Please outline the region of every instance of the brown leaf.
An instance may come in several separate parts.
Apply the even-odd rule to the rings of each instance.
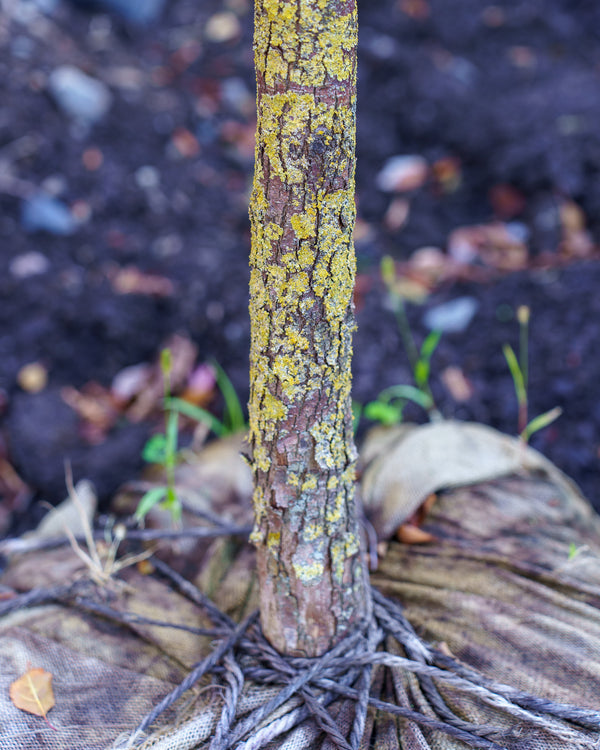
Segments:
[[[436,541],[435,536],[428,532],[413,524],[405,523],[398,528],[396,536],[399,541],[405,544],[422,544]]]
[[[173,295],[175,291],[174,283],[169,279],[155,274],[146,273],[134,266],[129,266],[118,269],[110,269],[108,275],[115,292],[119,294],[136,294],[147,295],[157,297],[168,297]]]
[[[456,402],[461,403],[467,402],[473,396],[473,386],[460,367],[454,365],[450,365],[441,372],[441,379],[452,397]]]
[[[82,421],[82,433],[89,443],[96,444],[102,442],[119,417],[119,410],[109,390],[96,382],[92,381],[83,386],[79,391],[71,386],[65,386],[60,390],[61,397],[79,416]]]
[[[393,231],[398,231],[404,226],[408,219],[410,212],[410,205],[409,201],[403,198],[395,198],[390,204],[384,217],[384,222],[387,228]]]
[[[200,148],[199,144],[193,133],[184,128],[177,128],[173,133],[171,142],[177,154],[182,157],[186,158],[190,158],[198,155]]]
[[[431,12],[427,0],[401,0],[400,5],[401,11],[410,17],[416,20],[424,20],[428,18]]]
[[[460,264],[481,263],[485,266],[502,271],[510,271],[521,270],[527,266],[528,258],[528,250],[522,236],[507,224],[502,222],[493,222],[488,224],[460,227],[452,231],[448,238],[448,254],[455,262]]]
[[[441,192],[447,194],[454,193],[461,186],[462,178],[461,162],[457,157],[447,156],[436,161],[432,166],[432,173],[437,189]]]
[[[42,668],[31,668],[24,674],[10,685],[9,690],[10,699],[17,708],[45,719],[51,708],[55,705],[55,701],[51,683],[53,675]]]
[[[526,206],[526,200],[523,194],[511,185],[507,184],[497,184],[490,189],[489,198],[496,216],[502,220],[509,220],[522,213]]]
[[[421,187],[425,182],[429,173],[429,166],[425,158],[419,155],[397,155],[388,159],[376,177],[376,183],[379,190],[390,193],[411,192]]]

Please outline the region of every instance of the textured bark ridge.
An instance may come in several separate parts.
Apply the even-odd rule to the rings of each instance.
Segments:
[[[255,53],[258,115],[255,176],[250,211],[252,226],[251,282],[251,365],[250,428],[255,480],[255,527],[252,538],[258,550],[262,628],[273,645],[283,653],[313,655],[324,652],[365,618],[369,608],[354,500],[355,458],[350,397],[355,261],[352,234],[354,223],[355,114],[357,25],[355,0],[255,0]]]

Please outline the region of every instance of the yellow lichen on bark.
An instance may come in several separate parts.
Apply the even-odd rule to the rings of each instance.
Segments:
[[[355,267],[352,233],[355,218],[354,195],[356,19],[355,0],[255,0],[255,56],[257,75],[257,133],[255,173],[250,211],[252,223],[251,281],[251,351],[250,438],[255,479],[255,527],[252,538],[257,546],[261,593],[261,618],[266,635],[281,651],[314,655],[328,648],[363,617],[368,607],[353,494],[355,454],[350,403],[353,316],[352,301]]]
[[[257,70],[264,74],[266,85],[273,85],[279,79],[286,79],[303,86],[321,86],[331,77],[343,81],[348,80],[354,73],[353,52],[356,46],[357,36],[356,20],[352,13],[332,13],[333,4],[327,0],[299,0],[293,3],[286,0],[264,0],[261,5],[265,13],[257,14],[255,24],[255,45],[265,50],[264,58],[256,58]],[[351,5],[350,1],[334,5]]]

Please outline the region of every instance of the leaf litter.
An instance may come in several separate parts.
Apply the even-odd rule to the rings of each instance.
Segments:
[[[56,705],[52,685],[53,675],[40,667],[29,669],[9,686],[10,699],[16,707],[24,711],[43,718],[52,729],[57,731],[47,718],[47,713]]]

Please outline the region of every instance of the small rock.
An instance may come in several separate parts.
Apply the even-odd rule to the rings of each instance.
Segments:
[[[233,77],[224,80],[221,87],[221,91],[222,101],[236,111],[243,114],[247,114],[255,109],[255,97],[248,89],[245,83],[241,78]]]
[[[46,368],[38,362],[32,362],[22,367],[17,374],[17,381],[20,387],[25,391],[29,393],[38,393],[46,387],[48,379],[48,374]]]
[[[68,182],[65,176],[61,174],[55,174],[47,177],[41,182],[40,187],[41,192],[53,197],[57,198],[64,194],[68,187]]]
[[[376,184],[379,189],[384,192],[405,192],[414,190],[422,186],[428,175],[429,168],[425,158],[418,155],[400,155],[389,158],[383,168],[376,177]]]
[[[142,189],[146,190],[150,190],[159,186],[160,182],[160,173],[156,167],[149,165],[144,165],[136,170],[134,177],[137,185]]]
[[[74,119],[87,124],[92,124],[100,120],[109,110],[112,100],[112,96],[107,86],[99,80],[89,76],[76,67],[69,65],[63,65],[54,69],[50,75],[48,81],[49,89],[58,106],[65,114]]]
[[[470,324],[479,306],[478,302],[474,297],[463,296],[431,308],[425,313],[423,321],[426,327],[432,330],[437,330],[448,333],[455,333],[464,331]]]
[[[50,268],[50,263],[45,255],[37,251],[30,251],[17,256],[9,263],[9,272],[16,278],[22,279],[41,274],[46,272]]]
[[[183,242],[181,238],[178,234],[172,233],[157,238],[151,245],[151,251],[156,257],[166,258],[177,254],[183,249]]]
[[[92,207],[87,201],[81,200],[77,200],[72,204],[71,212],[78,225],[82,225],[88,222],[92,216]]]
[[[82,155],[82,162],[85,168],[89,171],[96,171],[102,166],[104,159],[102,151],[96,147],[90,147],[85,149]]]
[[[62,202],[45,194],[40,193],[31,197],[22,204],[21,223],[26,232],[45,231],[55,235],[66,236],[73,234],[78,226],[68,207]]]
[[[225,42],[233,40],[240,34],[241,30],[240,24],[236,15],[228,11],[223,12],[218,12],[209,18],[205,28],[205,35],[208,40],[212,42]]]

